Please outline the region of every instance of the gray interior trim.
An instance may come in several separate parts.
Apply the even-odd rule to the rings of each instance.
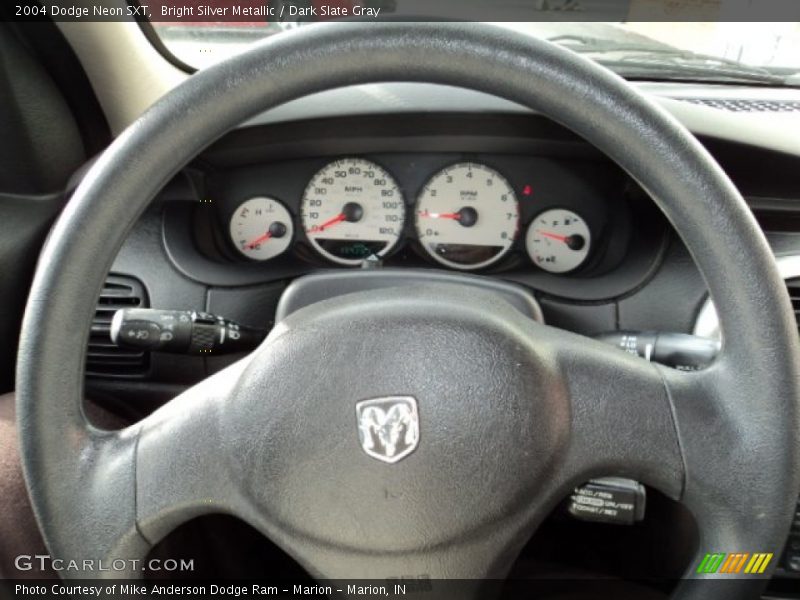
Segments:
[[[399,82],[395,83],[379,83],[345,87],[314,94],[264,112],[244,123],[241,127],[319,118],[361,115],[437,112],[451,112],[454,106],[466,113],[530,114],[532,110],[519,104],[484,92],[437,84]],[[633,82],[633,86],[656,101],[696,135],[705,135],[800,156],[800,137],[794,134],[800,127],[800,113],[737,113],[686,102],[691,99],[715,98],[793,102],[800,101],[800,90],[789,88],[760,88],[707,84],[690,84],[647,82]]]

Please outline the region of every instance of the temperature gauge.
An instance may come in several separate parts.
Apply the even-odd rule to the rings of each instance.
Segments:
[[[291,243],[293,235],[293,227],[291,215],[285,207],[278,201],[267,197],[256,197],[243,202],[232,215],[230,223],[230,233],[233,244],[244,256],[254,260],[265,261],[273,258],[284,252]]]
[[[541,268],[552,273],[564,273],[574,270],[584,262],[589,254],[591,242],[591,234],[583,218],[574,212],[566,209],[549,209],[536,216],[529,226],[526,236],[526,249],[532,261]]]

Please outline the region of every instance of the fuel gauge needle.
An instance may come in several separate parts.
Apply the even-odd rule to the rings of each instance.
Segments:
[[[564,243],[568,243],[569,236],[559,235],[554,233],[537,230],[537,233],[545,237],[559,241]]]

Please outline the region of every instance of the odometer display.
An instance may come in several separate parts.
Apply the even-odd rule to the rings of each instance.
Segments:
[[[394,179],[379,165],[363,159],[349,158],[330,163],[313,176],[306,189],[301,203],[301,219],[309,242],[322,255],[334,262],[347,265],[357,265],[371,256],[383,257],[398,243],[405,219],[405,207],[402,193]]]
[[[444,169],[435,175],[423,189],[419,196],[416,209],[416,226],[419,240],[425,251],[437,261],[449,267],[464,270],[478,269],[493,264],[502,258],[510,249],[518,231],[519,215],[517,198],[509,182],[495,170],[485,165],[474,163],[460,163]]]

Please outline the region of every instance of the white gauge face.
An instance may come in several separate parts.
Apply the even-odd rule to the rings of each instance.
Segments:
[[[510,249],[517,234],[519,218],[518,205],[515,193],[507,180],[492,168],[476,163],[461,163],[443,169],[432,178],[423,189],[418,199],[416,210],[416,228],[421,245],[432,258],[449,267],[464,270],[477,269],[491,265],[501,259]]]
[[[283,253],[290,246],[293,236],[293,228],[292,217],[286,208],[277,200],[267,197],[255,197],[246,201],[239,206],[231,217],[230,226],[230,233],[234,246],[245,256],[252,259],[262,261],[271,259]]]
[[[306,189],[302,200],[301,211],[302,223],[309,241],[318,252],[330,260],[340,264],[357,265],[371,256],[383,257],[396,245],[401,235],[405,217],[405,207],[402,193],[395,181],[383,168],[367,160],[352,158],[335,161],[321,169],[311,180]]]
[[[526,234],[526,249],[533,262],[542,269],[552,273],[564,273],[574,270],[584,262],[589,254],[591,243],[591,234],[583,218],[574,212],[566,209],[549,209],[537,215],[531,223]]]

